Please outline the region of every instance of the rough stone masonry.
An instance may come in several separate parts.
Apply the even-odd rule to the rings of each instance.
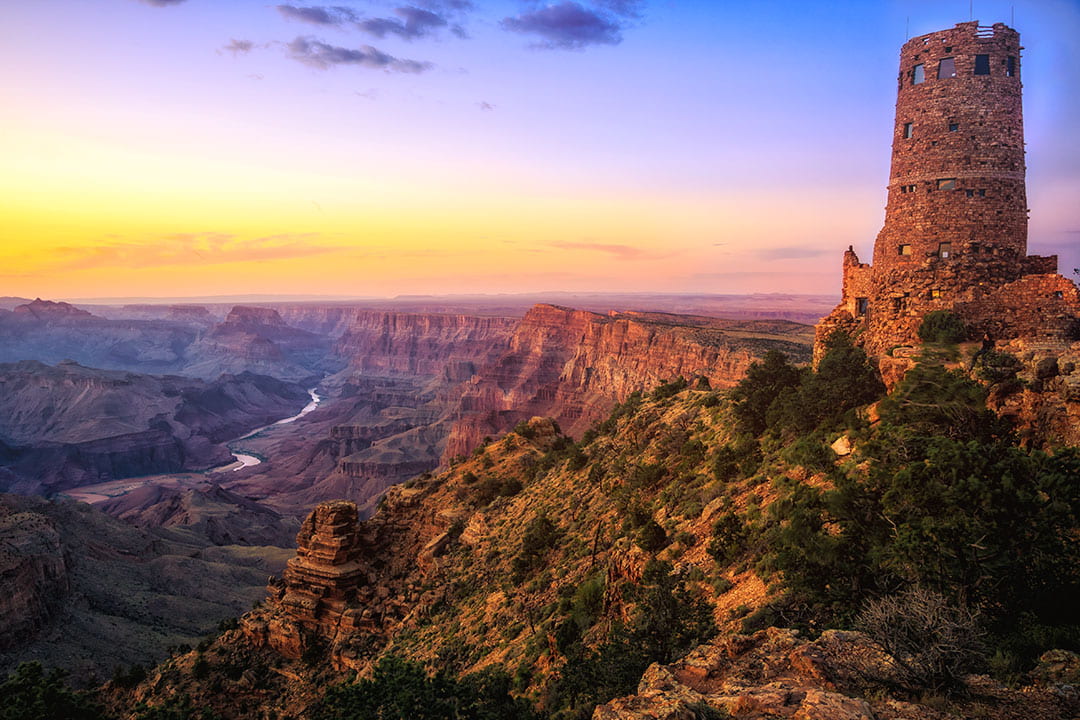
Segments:
[[[917,343],[917,329],[928,311],[948,310],[963,318],[976,338],[987,332],[995,339],[1027,338],[1066,343],[1077,337],[1080,300],[1075,283],[1057,273],[1057,257],[1027,256],[1027,224],[1019,33],[999,22],[989,27],[969,22],[909,40],[901,49],[894,134],[885,223],[876,240],[872,264],[861,263],[851,247],[844,253],[842,301],[816,328],[815,358],[820,357],[823,339],[837,329],[846,331],[873,356],[881,356],[894,346]]]

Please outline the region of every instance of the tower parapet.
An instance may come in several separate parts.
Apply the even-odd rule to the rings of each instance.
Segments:
[[[881,354],[892,346],[914,343],[922,318],[932,310],[949,310],[961,316],[976,333],[991,332],[998,338],[1035,332],[1064,334],[1077,315],[1075,286],[1057,273],[1057,257],[1027,256],[1027,222],[1019,33],[1000,22],[989,27],[969,22],[911,39],[901,48],[891,163],[884,225],[875,242],[872,266],[860,263],[851,248],[845,253],[842,301],[817,327],[818,343],[835,329],[846,329],[872,354]],[[1025,303],[1033,306],[1028,317],[1001,318],[994,308],[1014,308]]]

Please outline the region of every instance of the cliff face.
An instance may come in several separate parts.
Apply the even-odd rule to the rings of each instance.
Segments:
[[[505,348],[518,320],[514,318],[362,311],[356,313],[346,331],[334,345],[333,354],[348,360],[351,369],[362,374],[375,374],[437,377],[450,367],[450,374],[457,377],[465,377],[486,360]]]
[[[59,534],[54,525],[47,517],[0,502],[0,606],[0,627],[6,629],[0,635],[0,652],[14,646],[40,630],[58,611],[61,599],[69,588],[68,569]]]
[[[643,391],[679,376],[691,379],[702,375],[715,388],[729,387],[739,380],[751,362],[770,348],[781,349],[798,361],[807,357],[806,326],[780,321],[736,322],[687,316],[637,313],[601,314],[541,304],[529,311],[516,328],[505,353],[480,369],[463,388],[443,459],[469,453],[484,436],[496,435],[535,415],[553,417],[568,434],[576,436],[607,414],[615,403],[636,391]]]

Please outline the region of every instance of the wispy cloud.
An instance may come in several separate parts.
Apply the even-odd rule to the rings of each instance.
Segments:
[[[143,3],[155,7],[166,7],[178,5],[186,1],[187,0],[139,0]]]
[[[629,260],[664,257],[668,257],[672,254],[659,254],[636,247],[627,245],[584,241],[555,241],[546,244],[546,246],[564,250],[572,250],[596,252],[607,254],[620,259]]]
[[[250,52],[254,47],[254,42],[247,40],[241,40],[233,38],[226,45],[221,48],[221,51],[233,53],[233,55],[246,54]]]
[[[340,26],[349,21],[354,21],[358,18],[352,9],[342,6],[298,6],[287,4],[280,4],[275,7],[285,18],[322,26]]]
[[[407,59],[400,59],[367,45],[354,49],[331,45],[310,37],[298,37],[285,45],[290,58],[316,68],[325,69],[342,65],[351,65],[407,73],[419,73],[433,68],[432,63]]]
[[[496,106],[486,101],[476,102],[478,108],[483,111],[493,111],[496,107]]]
[[[340,248],[323,242],[318,233],[272,235],[256,238],[240,238],[228,233],[206,232],[202,233],[178,233],[141,241],[127,240],[111,240],[94,245],[62,247],[50,251],[46,265],[49,270],[66,270],[112,268],[137,268],[238,263],[296,258],[338,252]]]
[[[834,253],[832,249],[815,248],[803,246],[783,246],[785,247],[763,248],[754,251],[758,258],[769,260],[802,259],[818,257],[827,254]]]
[[[559,3],[503,19],[501,25],[507,30],[523,34],[537,36],[542,39],[534,46],[549,49],[582,49],[591,45],[614,45],[622,42],[621,23],[608,13],[587,8],[576,2],[565,0]],[[614,2],[618,7],[634,4]]]
[[[362,20],[356,23],[358,28],[379,38],[384,38],[389,35],[395,35],[406,40],[412,40],[424,37],[448,25],[448,20],[441,15],[426,9],[410,6],[395,8],[396,17],[373,18]]]

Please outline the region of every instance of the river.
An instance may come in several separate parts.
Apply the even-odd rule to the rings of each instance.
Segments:
[[[316,391],[316,388],[312,388],[307,391],[311,398],[310,402],[302,408],[298,414],[275,422],[257,429],[229,443],[230,451],[237,460],[237,464],[220,469],[223,470],[229,469],[235,471],[260,464],[262,460],[259,456],[234,449],[233,445],[255,436],[269,428],[294,422],[318,408],[322,399]]]

